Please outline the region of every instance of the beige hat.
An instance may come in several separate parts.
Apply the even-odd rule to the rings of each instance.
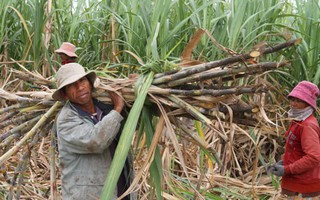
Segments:
[[[55,51],[57,53],[63,53],[69,56],[70,57],[78,57],[75,53],[75,47],[76,49],[75,45],[72,44],[68,42],[63,42],[60,48]]]
[[[56,79],[57,89],[52,95],[53,100],[64,100],[60,93],[60,90],[67,85],[68,85],[77,81],[83,77],[87,76],[92,85],[95,83],[96,77],[96,73],[92,71],[93,72],[88,72],[86,73],[82,65],[81,65],[77,63],[67,63],[69,64],[62,65],[60,69],[58,71],[56,75]]]

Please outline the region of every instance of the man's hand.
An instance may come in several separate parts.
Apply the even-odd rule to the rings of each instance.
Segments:
[[[121,96],[120,97],[117,93],[109,91],[109,95],[114,105],[114,110],[115,110],[120,113],[121,113],[122,110],[125,104],[125,103]]]

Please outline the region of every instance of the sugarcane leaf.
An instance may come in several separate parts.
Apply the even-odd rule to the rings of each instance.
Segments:
[[[161,181],[162,171],[161,156],[158,148],[153,149],[155,150],[152,163],[150,167],[150,177],[152,186],[154,186],[156,190],[156,195],[158,200],[162,198],[161,194],[162,190],[162,179]],[[150,147],[152,143],[152,141],[154,134],[154,129],[152,123],[152,119],[151,110],[145,106],[144,107],[142,111],[142,119],[144,120],[145,124],[145,131],[147,142],[148,147]],[[159,128],[163,129],[163,126]]]
[[[126,160],[137,125],[147,94],[149,88],[153,79],[154,72],[150,72],[150,73],[144,76],[144,82],[141,86],[136,84],[136,87],[139,87],[138,93],[135,101],[130,111],[119,140],[108,174],[106,178],[105,183],[100,196],[100,200],[107,200],[111,199],[114,191],[116,189],[117,183]]]

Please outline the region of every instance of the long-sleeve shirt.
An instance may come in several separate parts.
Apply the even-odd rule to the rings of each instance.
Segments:
[[[89,115],[79,111],[72,103],[67,102],[62,109],[59,114],[56,121],[56,128],[58,139],[59,161],[61,171],[62,191],[62,199],[65,200],[83,200],[98,199],[104,184],[105,179],[112,161],[112,153],[110,147],[120,128],[123,117],[117,112],[110,108],[108,113],[98,122],[95,123],[93,119],[89,117]],[[115,191],[113,199],[116,199],[117,195],[117,191]]]
[[[317,119],[312,115],[303,121],[293,121],[290,125],[289,129],[286,133],[286,144],[285,149],[284,160],[285,174],[282,179],[282,188],[290,191],[297,192],[304,194],[307,193],[320,192],[320,131]]]

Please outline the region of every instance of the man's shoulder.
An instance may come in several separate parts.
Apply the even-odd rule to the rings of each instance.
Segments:
[[[75,115],[76,113],[72,108],[70,102],[66,102],[66,103],[59,112],[57,118],[58,121],[63,120],[67,117],[70,116]]]

